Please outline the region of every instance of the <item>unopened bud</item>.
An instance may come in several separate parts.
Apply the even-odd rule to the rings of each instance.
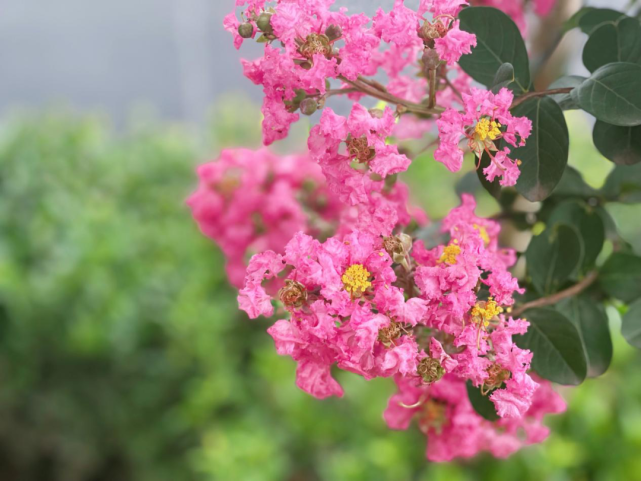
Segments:
[[[332,24],[325,30],[325,34],[328,38],[331,41],[335,40],[341,37],[342,35],[342,30],[340,26],[333,24]]]
[[[318,108],[318,104],[316,100],[312,98],[305,98],[300,104],[300,110],[302,114],[309,116],[315,113]]]
[[[423,65],[426,70],[435,70],[439,66],[440,62],[440,58],[438,54],[435,49],[429,48],[425,48],[422,59]]]
[[[254,31],[254,27],[251,23],[247,22],[247,23],[240,24],[238,28],[238,32],[241,37],[247,39],[252,37]]]
[[[271,14],[267,13],[262,13],[258,18],[256,22],[258,28],[264,33],[270,34],[274,32],[271,23]]]
[[[304,285],[296,281],[289,279],[285,279],[285,286],[280,289],[278,293],[279,298],[287,308],[300,308],[307,300],[307,291]]]

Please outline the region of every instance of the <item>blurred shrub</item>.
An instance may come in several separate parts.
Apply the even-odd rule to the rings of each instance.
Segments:
[[[221,256],[211,243],[198,233],[183,202],[194,182],[193,168],[201,150],[192,134],[165,126],[141,129],[125,136],[116,136],[100,121],[57,113],[3,125],[0,143],[0,480],[38,481],[327,480],[571,480],[641,480],[641,378],[637,372],[641,358],[617,336],[615,368],[602,379],[591,381],[568,393],[571,403],[569,414],[550,420],[555,432],[546,444],[527,449],[505,462],[486,457],[459,464],[428,464],[423,457],[425,439],[418,431],[393,432],[386,429],[380,415],[394,386],[384,380],[368,383],[355,376],[342,375],[347,397],[318,402],[294,387],[293,363],[276,355],[264,321],[248,321],[237,313],[234,293],[225,283]],[[229,122],[218,122],[213,137],[215,145],[251,142],[256,137],[228,112]],[[415,182],[428,181],[437,186],[446,174],[427,162],[411,174]]]

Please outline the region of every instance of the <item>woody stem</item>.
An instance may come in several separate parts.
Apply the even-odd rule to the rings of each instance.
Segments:
[[[576,284],[564,290],[549,296],[537,299],[523,304],[511,312],[510,315],[515,318],[519,316],[528,309],[547,306],[555,304],[562,300],[579,294],[587,288],[596,280],[598,275],[596,271],[592,271]]]
[[[517,106],[531,98],[547,96],[551,95],[568,93],[572,91],[574,87],[569,87],[563,88],[552,89],[544,91],[538,92],[530,92],[523,95],[515,99],[511,104],[510,109],[512,109]]]

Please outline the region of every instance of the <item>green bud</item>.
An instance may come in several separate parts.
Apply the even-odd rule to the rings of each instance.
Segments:
[[[332,24],[325,30],[325,34],[330,41],[336,40],[342,36],[342,30],[340,26]]]
[[[300,109],[301,113],[308,116],[313,114],[317,111],[318,107],[318,104],[316,100],[312,98],[305,98],[300,104]]]
[[[254,26],[250,23],[244,23],[239,25],[238,30],[239,35],[243,38],[247,39],[252,37],[254,30]]]
[[[258,18],[256,22],[259,29],[263,32],[269,34],[273,33],[273,29],[270,22],[271,18],[271,14],[267,13],[262,13]]]

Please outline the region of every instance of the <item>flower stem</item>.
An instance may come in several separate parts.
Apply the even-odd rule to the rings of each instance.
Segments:
[[[593,271],[588,274],[578,283],[564,290],[549,296],[537,299],[523,304],[511,312],[510,315],[515,318],[519,316],[526,310],[534,308],[547,306],[555,304],[564,299],[577,295],[587,288],[596,280],[598,275],[596,271]]]

